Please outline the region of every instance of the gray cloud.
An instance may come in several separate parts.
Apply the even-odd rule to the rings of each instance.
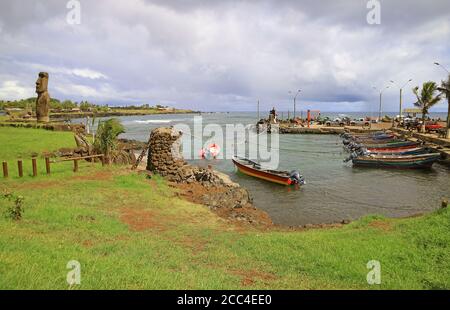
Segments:
[[[66,0],[35,1],[7,0],[0,3],[0,43],[2,47],[0,54],[0,97],[11,100],[33,92],[34,81],[39,70],[47,70],[51,73],[50,86],[52,95],[60,98],[85,99],[111,104],[167,102],[180,107],[185,106],[205,110],[253,110],[255,101],[260,98],[265,108],[276,104],[286,110],[290,105],[289,90],[302,89],[300,104],[304,107],[332,110],[368,110],[376,106],[378,96],[371,86],[382,87],[392,79],[401,83],[411,78],[415,79],[409,88],[428,80],[440,81],[445,75],[432,63],[438,60],[450,66],[450,4],[447,0],[433,1],[432,5],[425,1],[382,1],[382,14],[381,25],[367,25],[366,20],[366,0],[300,1],[166,1],[160,0],[150,1],[136,0],[82,1],[82,14],[81,25],[66,24]],[[399,91],[392,88],[385,95],[386,109],[396,110]],[[414,100],[411,91],[405,90],[405,102],[410,103]],[[442,104],[438,108],[444,110],[446,105]]]

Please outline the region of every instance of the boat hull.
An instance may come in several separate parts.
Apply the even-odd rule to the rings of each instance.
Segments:
[[[370,146],[365,146],[365,147],[368,151],[375,152],[379,152],[388,151],[395,152],[399,151],[404,150],[415,148],[420,145],[418,143],[414,143],[410,145],[394,145],[390,146],[388,145],[376,147]]]
[[[238,170],[239,171],[244,174],[257,178],[274,183],[287,186],[293,184],[289,176],[284,177],[273,174],[262,170],[254,169],[245,165],[234,159],[232,159],[233,162]]]
[[[375,167],[395,168],[406,169],[419,169],[430,168],[440,158],[440,154],[432,154],[429,156],[412,155],[410,156],[394,156],[390,157],[386,156],[365,156],[356,158],[352,160],[354,166]]]
[[[413,147],[415,148],[397,149],[391,149],[379,151],[372,151],[368,152],[371,154],[380,155],[416,155],[430,153],[430,152],[427,148]]]

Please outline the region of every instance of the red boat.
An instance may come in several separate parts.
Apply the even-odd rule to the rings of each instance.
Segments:
[[[275,183],[285,185],[292,185],[297,184],[301,185],[305,184],[304,178],[299,172],[295,170],[291,172],[286,171],[270,170],[264,169],[260,164],[246,158],[237,157],[233,157],[232,161],[235,165],[239,171],[247,175]]]

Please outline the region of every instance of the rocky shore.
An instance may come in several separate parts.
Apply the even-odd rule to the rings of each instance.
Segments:
[[[244,222],[259,226],[271,226],[272,222],[269,216],[264,212],[255,208],[252,203],[252,199],[247,190],[231,180],[227,175],[216,171],[210,168],[203,168],[190,165],[183,158],[180,152],[181,137],[182,133],[176,131],[170,127],[162,127],[153,130],[150,137],[150,146],[147,159],[147,169],[164,177],[175,187],[180,190],[179,195],[193,202],[205,205],[222,217],[235,221]]]

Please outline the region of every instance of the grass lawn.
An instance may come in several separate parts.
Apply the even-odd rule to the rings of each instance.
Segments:
[[[8,191],[24,197],[24,212],[22,220],[16,221],[0,216],[0,289],[68,289],[66,264],[72,259],[81,263],[81,284],[73,287],[84,289],[273,289],[427,289],[450,288],[450,212],[446,208],[421,217],[402,219],[387,219],[375,216],[369,216],[342,228],[291,231],[278,229],[262,230],[230,223],[218,217],[205,207],[180,200],[160,177],[149,179],[121,167],[102,167],[98,164],[83,163],[76,174],[62,167],[50,176],[15,178],[0,181],[0,191]],[[381,264],[381,285],[369,285],[365,279],[369,269],[365,266],[369,260],[378,260]],[[20,142],[16,141],[13,150],[1,150],[2,154],[25,153],[32,149],[22,150]],[[0,212],[4,211],[12,203],[0,198]],[[36,130],[36,135],[47,134],[45,130]],[[61,141],[70,142],[61,136]],[[47,132],[54,136],[58,132]]]
[[[40,153],[54,151],[64,147],[76,147],[74,137],[72,132],[51,131],[43,129],[26,128],[4,127],[0,127],[0,161],[16,160],[20,158],[25,159],[31,158],[33,153],[42,154]]]

